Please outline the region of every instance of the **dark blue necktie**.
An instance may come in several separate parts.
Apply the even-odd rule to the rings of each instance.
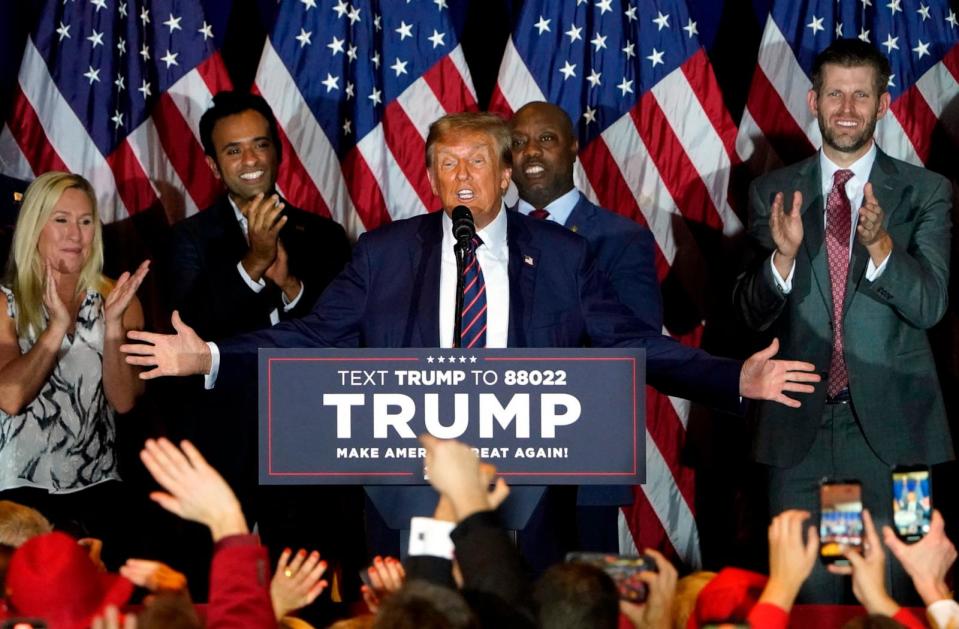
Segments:
[[[461,348],[486,347],[486,331],[487,327],[486,312],[487,308],[485,284],[481,268],[476,257],[476,249],[484,243],[478,236],[474,236],[471,242],[471,246],[465,253],[463,278],[464,294],[461,327]]]

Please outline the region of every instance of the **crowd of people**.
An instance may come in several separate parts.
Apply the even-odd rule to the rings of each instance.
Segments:
[[[786,627],[794,603],[859,602],[877,623],[924,626],[895,600],[918,592],[934,627],[959,626],[959,611],[946,582],[957,553],[936,510],[923,539],[907,545],[893,534],[889,470],[896,464],[936,464],[954,457],[926,332],[944,314],[948,282],[951,188],[947,179],[888,157],[874,143],[875,124],[888,110],[889,63],[873,46],[842,38],[818,55],[808,105],[822,132],[823,148],[813,157],[755,180],[751,191],[749,259],[732,295],[737,311],[751,328],[777,337],[744,361],[716,357],[662,334],[662,310],[650,231],[588,201],[572,182],[578,146],[574,124],[562,109],[549,103],[527,103],[508,123],[489,113],[448,114],[431,125],[425,146],[429,182],[444,211],[402,220],[363,235],[352,249],[341,226],[290,206],[274,190],[282,147],[273,113],[259,95],[220,92],[199,123],[207,164],[226,191],[215,206],[174,226],[169,254],[157,266],[173,333],[147,330],[137,291],[152,268],[148,260],[113,281],[103,275],[103,237],[93,189],[81,176],[51,171],[38,177],[24,193],[0,301],[0,525],[8,617],[39,618],[50,627],[298,627],[295,611],[309,606],[323,623],[345,615],[344,627],[696,627],[729,622],[758,627]],[[569,550],[616,552],[618,509],[631,500],[631,488],[523,488],[540,505],[514,541],[495,516],[511,488],[465,444],[421,436],[430,486],[378,488],[417,509],[405,548],[380,520],[359,486],[274,488],[257,485],[255,357],[259,347],[452,347],[461,336],[480,347],[643,347],[647,381],[662,392],[742,415],[754,399],[755,459],[769,468],[769,577],[737,570],[684,576],[661,553],[649,548],[628,597],[604,570],[586,561],[564,561]],[[139,458],[160,489],[149,496],[162,509],[205,528],[205,542],[184,537],[180,549],[210,571],[205,603],[194,606],[195,578],[153,558],[129,558],[112,542],[125,500],[117,456],[116,420],[134,409],[147,383],[165,387],[163,410],[178,418],[182,435],[148,438]],[[863,491],[863,550],[840,549],[849,565],[822,567],[819,556],[817,483],[822,477],[860,479]],[[466,252],[474,296],[459,331],[452,307],[458,276],[450,213],[461,204],[471,209],[476,233]],[[512,181],[520,192],[517,207],[506,208],[503,196]],[[131,607],[136,587],[150,594]]]

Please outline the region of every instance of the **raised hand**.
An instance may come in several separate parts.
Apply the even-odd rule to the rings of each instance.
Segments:
[[[847,566],[830,565],[826,568],[833,574],[852,575],[853,593],[870,614],[879,614],[892,617],[899,611],[899,607],[889,595],[885,586],[885,553],[868,510],[863,510],[862,515],[864,531],[863,547],[864,551],[861,555],[857,550],[848,549],[843,553],[851,565]]]
[[[630,621],[636,629],[669,629],[672,625],[672,607],[677,581],[677,570],[660,552],[648,548],[643,553],[653,558],[657,566],[657,571],[647,571],[641,572],[636,576],[648,586],[648,595],[646,600],[642,605],[620,600],[620,610]]]
[[[795,191],[793,195],[791,210],[787,213],[784,206],[784,196],[782,192],[776,194],[770,209],[770,217],[769,222],[771,235],[777,248],[775,263],[782,277],[786,277],[796,256],[804,234],[801,211],[803,201],[801,192]]]
[[[863,246],[868,247],[877,242],[887,234],[883,225],[884,212],[874,194],[872,183],[867,182],[864,187],[864,195],[863,204],[859,211],[859,218],[856,230],[859,241]]]
[[[918,542],[911,544],[903,543],[888,526],[883,527],[883,538],[886,545],[897,558],[913,581],[917,591],[927,606],[939,600],[952,598],[952,593],[946,582],[947,575],[957,557],[957,551],[953,543],[946,537],[944,521],[939,511],[935,510],[932,515],[929,532]]]
[[[149,271],[150,260],[144,260],[134,273],[124,272],[118,279],[113,289],[107,297],[105,304],[105,324],[108,328],[122,325],[123,316],[142,282]]]
[[[480,461],[473,450],[463,443],[453,440],[441,440],[425,433],[418,438],[426,450],[425,463],[429,473],[429,482],[442,495],[448,498],[456,514],[457,521],[461,521],[476,512],[494,509],[495,505],[491,503],[491,494],[489,490],[489,472],[484,474],[481,469]],[[502,500],[508,491],[503,480],[499,479],[496,484],[503,483],[504,487],[498,490],[494,499]]]
[[[289,613],[312,603],[328,585],[327,580],[320,580],[327,567],[327,563],[321,560],[318,552],[314,551],[308,554],[302,548],[294,556],[290,549],[285,549],[281,554],[270,587],[270,594],[277,620],[281,619]]]
[[[214,541],[229,535],[248,533],[248,529],[236,496],[218,472],[208,464],[198,450],[188,441],[181,442],[182,451],[165,438],[154,440],[149,438],[139,456],[147,469],[166,492],[152,492],[149,497],[167,510],[182,518],[204,524],[210,528]]]
[[[140,379],[151,379],[162,376],[179,376],[210,373],[212,358],[210,349],[191,327],[185,324],[180,317],[178,311],[174,311],[170,320],[177,334],[171,335],[132,330],[127,333],[127,338],[140,343],[128,343],[120,346],[120,351],[126,355],[127,364],[153,368],[139,373]]]
[[[249,250],[242,260],[244,268],[253,280],[258,281],[263,275],[267,268],[272,265],[277,255],[278,234],[287,221],[287,217],[281,215],[284,205],[276,194],[266,197],[262,192],[242,206],[241,211],[247,219],[248,225]]]
[[[46,280],[44,288],[43,302],[49,317],[48,327],[62,335],[67,333],[72,323],[72,317],[66,304],[63,303],[58,291],[58,286],[52,263],[48,262],[45,265]]]
[[[767,348],[750,356],[743,365],[740,377],[740,395],[747,398],[775,401],[790,407],[797,408],[801,406],[800,402],[786,395],[785,392],[804,393],[813,393],[814,387],[810,383],[820,382],[821,378],[813,364],[801,361],[777,360],[773,359],[779,349],[778,339],[774,339]]]
[[[770,571],[769,579],[759,601],[771,603],[789,612],[802,585],[812,571],[818,556],[819,540],[815,525],[808,525],[806,543],[802,539],[804,522],[810,518],[809,512],[801,510],[787,510],[774,517],[768,529]]]
[[[406,575],[401,562],[393,557],[382,558],[378,556],[373,559],[372,565],[367,569],[370,585],[361,585],[361,592],[365,603],[371,613],[376,614],[383,600],[388,596],[400,589],[405,581]]]
[[[162,562],[142,559],[128,559],[124,565],[120,567],[120,574],[136,585],[144,588],[153,593],[164,592],[185,592],[187,587],[187,579],[184,575]]]

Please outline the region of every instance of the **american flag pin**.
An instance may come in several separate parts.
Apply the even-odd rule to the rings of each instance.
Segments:
[[[532,267],[535,266],[535,262],[533,257],[529,255],[523,255],[523,260],[525,264]]]

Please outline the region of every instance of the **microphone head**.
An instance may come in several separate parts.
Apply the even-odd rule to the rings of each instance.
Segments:
[[[458,242],[467,242],[472,239],[475,234],[475,225],[472,214],[469,208],[463,205],[459,205],[453,208],[451,216],[452,222],[452,229],[454,237]]]

